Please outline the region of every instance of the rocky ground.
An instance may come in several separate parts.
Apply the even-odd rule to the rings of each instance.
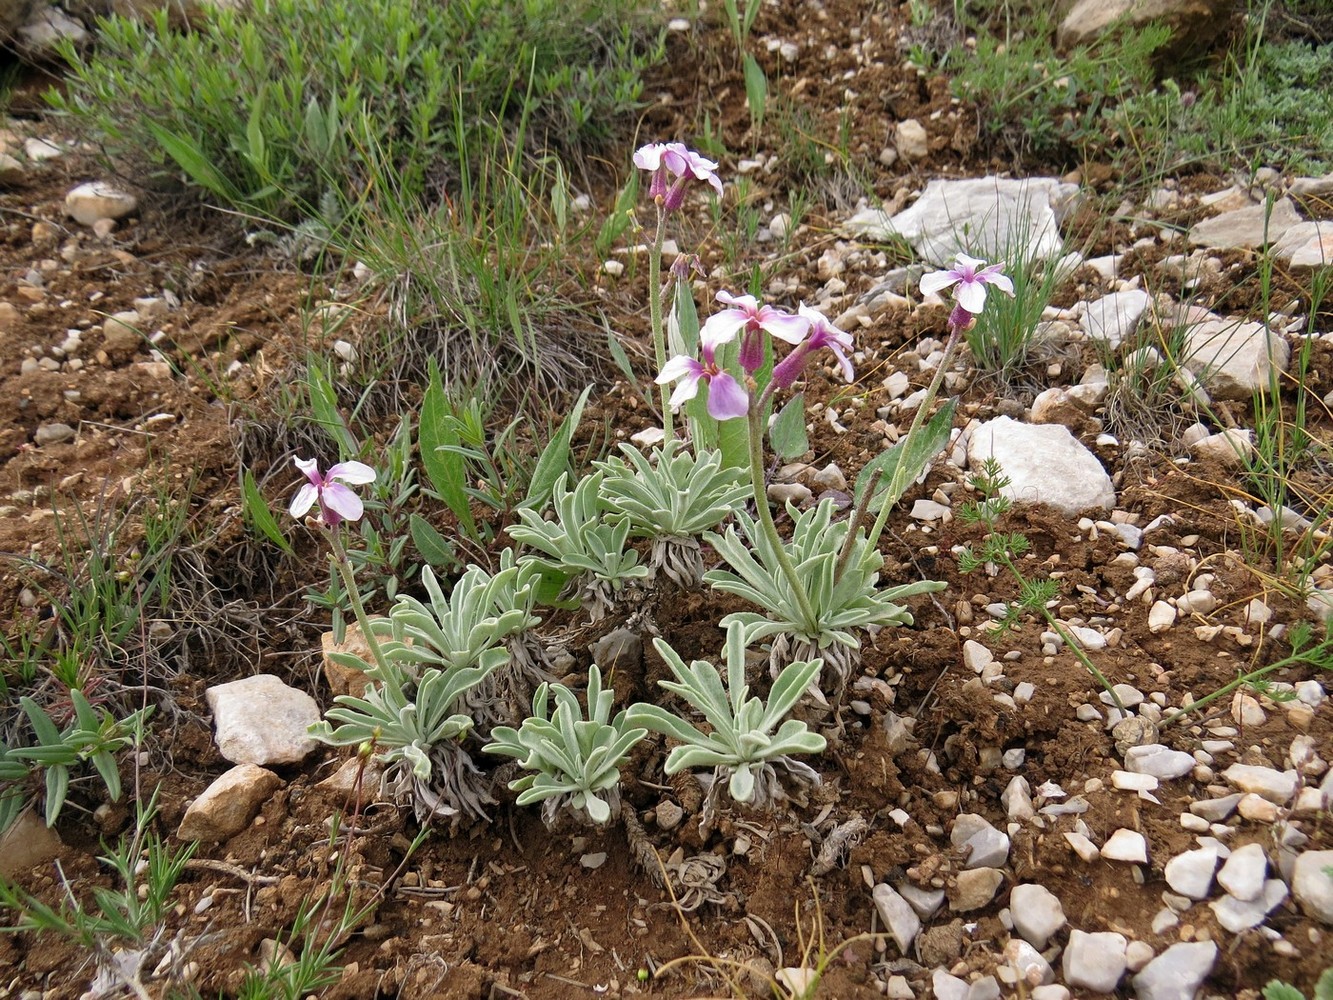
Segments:
[[[815,304],[855,337],[857,382],[844,386],[833,368],[808,374],[811,453],[776,472],[771,491],[801,506],[844,493],[860,467],[903,434],[942,356],[946,308],[915,290],[922,271],[950,263],[959,233],[1065,267],[1030,360],[1002,381],[963,361],[945,379],[959,405],[952,444],[889,522],[885,580],[941,579],[944,591],[910,601],[915,624],[871,637],[809,798],[778,815],[732,810],[702,827],[699,784],[663,775],[663,748],[649,740],[625,768],[625,813],[608,830],[548,829],[497,782],[491,821],[435,833],[413,851],[414,818],[374,799],[375,781],[304,732],[347,680],[320,660],[328,614],[298,599],[323,573],[319,540],[300,533],[286,558],[242,523],[239,472],[250,469],[278,511],[296,479],[289,460],[317,440],[274,417],[308,350],[349,365],[384,320],[376,294],[348,270],[317,281],[270,254],[246,250],[232,228],[144,197],[43,120],[12,123],[0,245],[0,589],[15,618],[48,619],[73,526],[124,560],[142,543],[144,516],[183,503],[191,531],[174,568],[178,598],[135,639],[105,697],[158,705],[152,741],[120,763],[127,789],[160,791],[162,832],[199,841],[158,941],[120,954],[150,995],[234,995],[247,963],[320,940],[287,940],[304,901],[320,898],[343,865],[346,897],[369,910],[346,935],[331,998],[803,995],[830,997],[1254,997],[1274,977],[1310,990],[1333,952],[1331,675],[1297,659],[1197,710],[1176,714],[1250,670],[1283,662],[1302,623],[1323,639],[1333,607],[1333,571],[1326,558],[1301,582],[1265,538],[1275,516],[1287,524],[1286,553],[1305,540],[1327,548],[1333,310],[1311,307],[1314,268],[1333,255],[1333,178],[1194,173],[1119,192],[1100,170],[1005,175],[977,143],[974,113],[902,60],[898,10],[786,3],[763,13],[756,30],[773,80],[809,101],[815,121],[853,120],[851,154],[874,192],[858,201],[830,179],[803,215],[776,147],[747,140],[742,81],[722,54],[689,60],[692,24],[672,37],[676,67],[642,125],[646,137],[690,136],[703,106],[739,154],[723,159],[730,192],[745,177],[758,227],[737,260],[700,193],[677,237],[710,272],[695,287],[701,310],[754,261],[768,266],[766,302]],[[646,639],[661,634],[685,657],[715,658],[731,598],[662,586],[632,594],[603,622],[567,610],[549,615],[542,633],[568,683],[582,685],[591,662],[612,669],[618,703],[651,698],[667,668]],[[999,457],[1017,505],[1000,526],[1031,539],[1026,571],[1061,581],[1055,615],[1116,688],[1106,693],[1039,618],[995,632],[1018,588],[1004,574],[960,574],[956,552],[985,533],[955,517],[980,462]],[[133,811],[84,782],[54,832],[30,815],[2,844],[0,867],[45,900],[110,882],[96,842],[124,831]],[[54,934],[0,936],[0,997],[80,997],[95,979],[94,957]],[[1272,511],[1241,472],[1260,420],[1255,398],[1293,410],[1302,387],[1315,451],[1294,473],[1285,510]],[[646,331],[643,267],[622,247],[586,280],[632,354]],[[637,386],[607,380],[592,397],[580,435],[589,442],[635,439],[657,425]],[[1267,241],[1277,266],[1265,292],[1256,251]],[[615,190],[589,191],[590,212],[610,211]]]

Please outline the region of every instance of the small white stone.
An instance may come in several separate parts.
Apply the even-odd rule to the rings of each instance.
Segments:
[[[1158,633],[1170,629],[1175,622],[1177,614],[1176,609],[1166,602],[1159,600],[1154,603],[1149,611],[1148,620],[1149,632]]]
[[[1231,713],[1233,720],[1243,727],[1253,727],[1261,725],[1266,721],[1267,715],[1253,696],[1238,691],[1232,701]]]
[[[1218,946],[1213,941],[1176,942],[1149,963],[1131,980],[1138,1000],[1183,1000],[1194,997],[1199,987],[1211,972],[1218,953]]]
[[[907,900],[889,885],[882,883],[876,885],[871,892],[876,909],[904,956],[911,954],[911,946],[921,928],[921,919]]]
[[[1159,785],[1159,781],[1155,776],[1119,770],[1112,772],[1111,781],[1113,787],[1123,790],[1142,791],[1155,791]]]
[[[138,207],[137,198],[105,182],[97,181],[78,185],[67,193],[65,200],[65,213],[81,224],[91,227],[100,219],[120,219],[133,213]]]
[[[1190,812],[1201,817],[1210,822],[1218,822],[1227,819],[1235,810],[1242,796],[1239,792],[1212,799],[1197,800],[1189,805]]]
[[[1168,861],[1164,869],[1165,880],[1175,893],[1196,900],[1206,899],[1209,894],[1218,862],[1218,852],[1211,848],[1201,848],[1180,854]]]
[[[994,660],[994,656],[988,648],[972,639],[964,640],[962,653],[965,666],[975,673],[979,673]]]
[[[1091,862],[1101,856],[1097,847],[1089,838],[1082,834],[1074,832],[1065,832],[1064,837],[1076,854],[1085,862]]]
[[[1067,919],[1059,899],[1049,890],[1040,884],[1026,883],[1014,887],[1010,895],[1010,910],[1015,929],[1023,938],[1038,949],[1044,949],[1052,936],[1065,926]]]
[[[619,260],[609,259],[602,263],[602,270],[608,275],[612,277],[619,277],[625,272],[625,264]]]
[[[1131,972],[1138,972],[1152,960],[1155,954],[1154,949],[1146,942],[1135,940],[1130,940],[1127,946],[1126,951],[1127,970]]]
[[[1106,859],[1133,863],[1148,863],[1147,841],[1142,834],[1125,828],[1115,830],[1100,850],[1101,856]]]
[[[1172,780],[1190,773],[1196,763],[1192,755],[1183,751],[1175,751],[1161,744],[1149,743],[1131,747],[1124,753],[1125,769],[1131,772],[1151,775],[1161,780]]]
[[[1280,879],[1270,879],[1265,884],[1259,898],[1251,901],[1240,901],[1228,894],[1209,904],[1221,926],[1232,933],[1237,934],[1261,924],[1269,913],[1285,899],[1288,891],[1285,883]]]
[[[1294,796],[1298,782],[1298,774],[1294,769],[1280,772],[1272,768],[1252,765],[1233,764],[1223,772],[1223,777],[1232,784],[1243,791],[1253,793],[1279,805],[1285,804]]]
[[[1063,954],[1062,964],[1066,985],[1081,987],[1100,993],[1114,992],[1126,968],[1127,962],[1126,954],[1127,940],[1123,935],[1112,932],[1087,933],[1074,928],[1070,933],[1069,942]]]
[[[665,432],[663,428],[655,427],[650,427],[631,435],[630,442],[645,450],[658,446],[665,438]]]
[[[1292,893],[1306,915],[1329,926],[1333,926],[1333,880],[1323,870],[1333,866],[1333,850],[1305,851],[1296,859],[1292,871]]]
[[[1054,977],[1054,973],[1049,963],[1035,947],[1020,938],[1010,939],[1003,950],[1003,959],[1018,973],[1018,978],[1028,986],[1032,987],[1050,983]]]
[[[957,817],[951,832],[951,845],[968,859],[964,863],[965,869],[982,868],[999,868],[1007,862],[1010,846],[1009,838],[978,814],[964,813]]]
[[[1252,843],[1234,850],[1217,874],[1217,881],[1230,895],[1242,901],[1251,901],[1258,898],[1263,889],[1268,867],[1268,859],[1261,844]]]

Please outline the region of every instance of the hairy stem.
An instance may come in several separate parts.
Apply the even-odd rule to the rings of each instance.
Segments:
[[[817,635],[820,631],[819,619],[810,601],[808,594],[791,562],[782,539],[778,532],[769,508],[765,487],[765,478],[762,451],[762,410],[757,400],[752,402],[748,416],[748,444],[750,471],[754,496],[761,527],[773,547],[779,566],[799,606],[806,634]]]
[[[658,198],[656,203],[657,223],[654,243],[649,255],[649,290],[650,324],[652,332],[657,370],[661,371],[666,362],[666,333],[663,318],[663,290],[661,286],[661,261],[665,237],[665,214],[662,199]],[[670,390],[667,385],[661,385],[660,392],[664,437],[664,444],[673,439],[673,415],[669,404]]]
[[[356,620],[381,676],[377,678],[387,683],[392,683],[396,675],[392,672],[371,627],[357,588],[354,572],[337,528],[328,528],[327,532],[332,550],[331,558],[341,577]]]

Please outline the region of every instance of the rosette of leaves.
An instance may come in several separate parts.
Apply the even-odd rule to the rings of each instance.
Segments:
[[[671,750],[664,769],[669,776],[686,769],[712,767],[714,772],[702,818],[704,826],[708,825],[721,787],[725,785],[732,800],[767,810],[789,797],[779,780],[778,767],[799,784],[810,786],[820,783],[817,772],[789,755],[819,753],[827,747],[825,737],[809,731],[804,721],[783,719],[823,668],[820,660],[791,662],[776,677],[766,703],[757,696],[751,697],[745,677],[746,643],[744,624],[734,621],[728,625],[726,638],[727,680],[725,687],[715,666],[699,659],[687,665],[669,644],[658,637],[653,643],[677,680],[659,680],[659,685],[678,695],[704,716],[712,731],[705,732],[660,706],[640,703],[629,708],[627,723],[669,736],[680,744]]]
[[[152,712],[152,707],[137,710],[121,720],[104,708],[99,713],[78,688],[71,688],[68,695],[75,717],[62,729],[46,711],[30,697],[21,697],[19,704],[32,726],[34,745],[9,748],[0,743],[0,831],[8,827],[22,810],[25,799],[19,783],[30,774],[29,763],[43,769],[45,785],[45,820],[48,827],[55,823],[65,803],[74,770],[87,762],[92,763],[113,801],[120,799],[122,786],[114,754],[134,744],[142,724]]]
[[[561,476],[553,490],[554,521],[547,521],[533,510],[525,508],[518,511],[521,523],[507,529],[513,539],[537,549],[546,555],[532,557],[538,566],[568,577],[570,590],[574,591],[593,621],[600,620],[612,606],[615,597],[629,582],[646,578],[650,574],[647,566],[639,564],[637,553],[625,547],[631,525],[624,515],[611,515],[599,500],[604,474],[598,472],[581,478],[573,490],[567,489],[567,474]]]
[[[447,671],[473,666],[483,669],[483,680],[465,690],[460,709],[482,726],[506,714],[496,698],[496,674],[504,671],[510,660],[508,640],[535,627],[542,620],[533,611],[535,579],[534,568],[517,565],[511,557],[494,576],[481,567],[470,564],[447,596],[429,566],[422,569],[421,579],[430,603],[402,594],[386,618],[374,620],[370,626],[381,639],[381,650],[388,663],[404,669],[409,676],[417,676],[423,667],[434,666]]]
[[[425,668],[417,679],[383,681],[369,685],[361,698],[340,694],[324,720],[309,729],[311,737],[335,746],[372,746],[385,767],[382,789],[397,802],[412,801],[418,819],[441,818],[456,823],[463,817],[487,819],[484,807],[495,802],[481,782],[481,773],[459,743],[473,727],[473,717],[456,710],[469,690],[483,681],[496,665],[494,657],[484,666]],[[327,719],[340,724],[335,729]]]
[[[534,691],[540,684],[554,681],[549,656],[536,630],[542,619],[536,611],[544,581],[542,569],[532,559],[519,559],[512,548],[507,547],[500,553],[498,582],[494,595],[498,609],[523,611],[529,624],[505,635],[504,644],[510,655],[508,662],[497,669],[490,679],[494,689],[496,702],[502,709],[507,720],[517,721],[523,718]]]
[[[724,534],[711,533],[705,537],[731,567],[707,572],[703,579],[719,590],[743,597],[762,608],[765,613],[739,612],[725,616],[720,623],[726,628],[735,623],[743,624],[746,645],[772,637],[771,664],[775,674],[785,663],[822,657],[839,694],[859,661],[860,643],[853,630],[913,623],[912,614],[896,601],[911,596],[943,589],[943,582],[919,581],[888,588],[877,586],[884,557],[858,532],[841,576],[835,570],[849,527],[845,520],[833,521],[835,504],[828,499],[803,512],[788,504],[794,524],[786,552],[807,593],[815,617],[808,620],[784,579],[773,543],[756,522],[743,512],[736,514],[740,531],[730,525]]]
[[[627,461],[616,456],[594,464],[603,472],[602,503],[627,519],[632,535],[653,539],[648,571],[653,577],[660,570],[681,587],[693,588],[702,581],[704,568],[699,537],[742,508],[751,491],[740,468],[723,468],[720,451],[705,450],[696,457],[680,440],[672,439],[657,451],[655,462],[630,445],[620,445]]]
[[[610,718],[614,691],[602,687],[600,668],[591,666],[587,693],[588,717],[585,721],[576,695],[563,685],[542,684],[534,695],[531,714],[518,729],[501,725],[492,731],[492,742],[483,748],[486,752],[514,757],[528,773],[510,782],[509,787],[518,792],[518,805],[542,802],[542,818],[549,828],[563,809],[598,825],[606,824],[620,811],[619,770],[634,744],[647,735],[647,729],[630,727],[625,709]],[[554,695],[556,706],[548,717],[549,693]]]

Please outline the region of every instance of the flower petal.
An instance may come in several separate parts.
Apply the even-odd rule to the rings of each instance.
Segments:
[[[961,252],[956,255],[955,259],[959,265],[959,270],[968,269],[974,273],[978,270],[985,268],[987,262],[983,259],[975,258]]]
[[[366,464],[355,461],[350,461],[337,464],[328,470],[325,476],[326,482],[335,480],[354,485],[373,483],[377,477],[376,471]]]
[[[311,483],[318,485],[322,485],[324,478],[318,471],[318,459],[303,460],[293,456],[293,462],[298,467]]]
[[[962,276],[957,272],[952,270],[931,272],[923,275],[920,280],[919,287],[922,295],[937,294],[960,280]]]
[[[656,384],[663,385],[689,375],[697,380],[704,370],[701,364],[694,358],[684,355],[677,355],[668,360],[655,380]]]
[[[659,168],[666,146],[661,143],[651,143],[642,147],[633,154],[633,164],[640,169],[650,171],[655,171]]]
[[[361,517],[364,509],[361,499],[351,490],[340,483],[334,482],[325,487],[321,494],[321,506],[332,511],[344,519],[354,521]]]
[[[734,308],[724,310],[708,318],[700,328],[700,340],[702,344],[714,348],[735,339],[738,334],[748,321],[749,317],[745,311]]]
[[[760,326],[771,335],[792,344],[796,344],[803,340],[811,327],[811,321],[804,316],[788,314],[772,307],[766,306],[759,313]]]
[[[721,289],[715,296],[716,300],[728,305],[744,311],[749,315],[757,315],[759,308],[758,300],[753,296],[746,294],[735,296]]]
[[[304,483],[299,489],[293,498],[289,507],[289,514],[295,518],[302,518],[309,510],[314,503],[319,493],[318,487],[311,483]]]
[[[1012,297],[1015,293],[1011,278],[999,272],[1000,265],[993,265],[977,275],[978,279],[993,286]]]
[[[709,392],[707,407],[710,416],[720,421],[729,419],[745,417],[748,413],[749,405],[748,395],[732,376],[724,372],[712,377],[709,382]]]
[[[684,377],[673,392],[669,400],[669,404],[674,411],[685,403],[695,398],[697,394],[700,380],[702,376],[701,373],[692,372]]]
[[[979,281],[964,281],[959,283],[956,293],[956,299],[959,305],[974,315],[979,314],[984,310],[986,284]]]
[[[855,380],[854,370],[850,360],[844,351],[842,345],[836,341],[831,341],[827,345],[835,355],[844,378],[846,382],[851,383]]]

